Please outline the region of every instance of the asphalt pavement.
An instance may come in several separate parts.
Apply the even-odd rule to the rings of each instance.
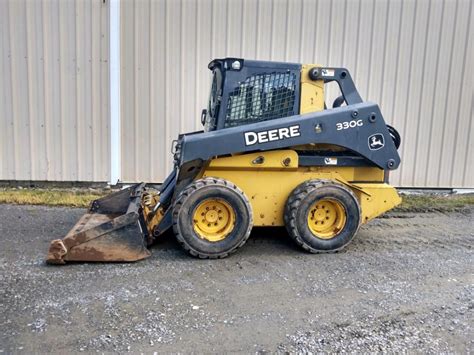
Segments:
[[[362,227],[353,242],[344,251],[334,254],[309,254],[299,249],[281,228],[255,229],[245,246],[232,256],[222,260],[201,260],[190,257],[182,251],[172,235],[168,234],[152,248],[153,255],[149,259],[129,264],[80,263],[63,266],[47,266],[44,261],[49,241],[66,233],[83,213],[82,209],[0,205],[0,353],[137,352],[226,353],[231,352],[254,353],[275,352],[284,353],[404,351],[469,353],[473,351],[473,267],[474,214],[472,209],[454,213],[400,213],[377,219]]]

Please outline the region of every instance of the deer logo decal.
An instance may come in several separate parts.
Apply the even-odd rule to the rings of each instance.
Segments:
[[[385,143],[383,134],[379,133],[378,133],[371,135],[368,139],[368,145],[370,150],[378,150],[384,147]]]

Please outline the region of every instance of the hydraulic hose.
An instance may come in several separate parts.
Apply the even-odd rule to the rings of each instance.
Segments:
[[[393,127],[387,124],[387,128],[397,150],[400,147],[401,143],[401,137],[397,130]]]

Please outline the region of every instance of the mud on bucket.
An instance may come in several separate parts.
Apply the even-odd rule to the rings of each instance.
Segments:
[[[51,242],[46,262],[52,264],[64,264],[68,261],[94,261],[98,262],[107,261],[128,262],[140,260],[149,257],[151,254],[146,247],[146,242],[148,234],[142,211],[141,201],[145,184],[137,184],[92,202],[88,211],[67,234],[63,239],[56,239]]]

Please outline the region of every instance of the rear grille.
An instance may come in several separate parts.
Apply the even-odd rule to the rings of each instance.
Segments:
[[[230,93],[227,108],[225,127],[230,127],[278,118],[294,115],[294,111],[296,91],[296,75],[293,73],[267,73],[250,76]]]

